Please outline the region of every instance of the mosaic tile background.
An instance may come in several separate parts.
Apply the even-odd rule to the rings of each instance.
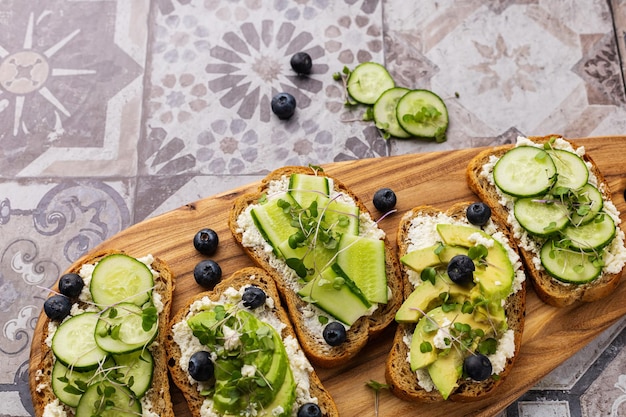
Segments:
[[[512,141],[516,136],[558,132],[570,137],[626,134],[626,0],[496,0],[449,0],[410,2],[395,0],[47,0],[0,0],[0,325],[0,416],[29,416],[33,411],[28,392],[28,354],[33,330],[48,288],[70,263],[102,241],[130,225],[195,200],[254,181],[272,169],[285,164],[306,164],[499,144]],[[626,416],[626,319],[622,319],[509,407],[504,416]],[[385,63],[399,86],[433,89],[445,100],[451,116],[447,142],[440,144],[416,141],[384,140],[371,123],[361,121],[362,108],[345,108],[342,85],[331,74],[369,60]],[[279,122],[269,111],[269,100],[277,91],[289,91],[297,97],[299,111],[288,122]],[[289,70],[289,56],[303,49],[315,59],[311,77],[297,77]]]

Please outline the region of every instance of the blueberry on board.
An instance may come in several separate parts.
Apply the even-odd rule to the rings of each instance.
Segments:
[[[273,112],[281,119],[288,119],[294,114],[296,107],[296,100],[290,93],[282,92],[277,94],[272,98],[271,103],[271,107]]]
[[[210,353],[206,351],[198,351],[193,354],[190,359],[188,365],[188,371],[191,377],[197,381],[206,381],[210,379],[214,376],[214,365],[211,359]]]
[[[482,381],[486,379],[491,375],[492,371],[492,365],[489,359],[484,355],[479,353],[477,354],[473,354],[467,357],[464,361],[463,367],[466,374],[471,378],[476,381]]]
[[[251,285],[253,286],[246,287],[242,296],[242,301],[245,308],[254,309],[259,307],[265,303],[267,297],[265,292],[261,288]]]
[[[474,263],[472,259],[466,255],[455,255],[448,264],[447,268],[447,272],[450,279],[454,282],[458,284],[465,284],[469,283],[473,281],[473,272],[475,271],[475,267]]]
[[[44,303],[44,311],[47,316],[52,320],[58,321],[62,320],[70,314],[72,304],[70,300],[67,296],[60,294],[55,294],[47,299]]]
[[[59,289],[60,293],[68,297],[73,298],[78,297],[82,290],[84,286],[84,281],[78,274],[72,273],[62,275],[59,281]]]
[[[292,68],[296,73],[301,74],[310,74],[312,67],[312,58],[308,53],[304,52],[296,52],[291,58],[290,63]]]
[[[474,225],[478,226],[482,226],[487,223],[487,222],[491,216],[491,211],[490,207],[486,204],[482,202],[476,202],[469,205],[466,211],[466,216],[469,222]]]
[[[397,200],[396,195],[394,191],[388,188],[382,188],[375,192],[373,199],[373,203],[376,209],[381,212],[387,212],[391,210],[395,207]]]
[[[331,322],[324,327],[323,333],[323,337],[326,342],[331,346],[338,346],[345,342],[347,336],[345,327],[341,323],[337,322]]]
[[[212,260],[201,260],[194,268],[194,279],[199,285],[208,289],[212,289],[220,282],[222,273],[221,268],[218,263]]]
[[[217,233],[213,230],[209,228],[204,228],[199,230],[194,237],[193,242],[195,249],[199,252],[205,255],[211,255],[216,252],[219,241]]]
[[[322,413],[320,408],[317,404],[313,403],[304,403],[298,410],[297,417],[322,417]]]

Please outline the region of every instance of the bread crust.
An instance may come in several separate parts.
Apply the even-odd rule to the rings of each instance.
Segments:
[[[166,340],[166,344],[168,355],[168,366],[172,380],[182,392],[186,400],[191,413],[195,417],[200,417],[200,412],[204,399],[195,387],[189,383],[188,374],[180,368],[179,361],[181,354],[181,350],[173,337],[171,330],[174,325],[184,320],[190,310],[192,304],[206,296],[215,301],[219,299],[223,292],[230,288],[238,289],[249,284],[262,288],[274,301],[273,313],[286,325],[280,334],[283,338],[290,336],[297,338],[288,315],[281,303],[278,291],[272,277],[263,269],[256,267],[247,267],[234,272],[230,277],[222,281],[211,291],[203,292],[190,299],[186,303],[172,318],[168,330],[169,334]],[[335,417],[339,415],[335,404],[329,392],[325,389],[315,371],[311,371],[309,375],[310,389],[311,396],[316,398],[324,416]]]
[[[538,296],[542,301],[556,307],[564,307],[579,302],[592,302],[603,298],[612,293],[619,284],[623,269],[618,273],[613,274],[603,273],[598,279],[586,284],[564,284],[552,277],[543,269],[537,269],[533,262],[534,254],[519,246],[519,251],[524,263],[527,273]],[[496,215],[505,221],[509,214],[508,210],[499,203],[499,197],[495,188],[485,177],[480,175],[483,167],[492,156],[500,157],[515,145],[503,145],[482,151],[471,160],[466,171],[467,182],[470,189],[483,201],[488,204]],[[610,186],[589,154],[585,153],[583,160],[591,164],[591,171],[597,178],[602,187],[598,187],[605,201],[612,201]],[[555,137],[563,138],[558,134],[538,137],[529,137],[534,143],[545,143]],[[575,142],[565,139],[572,144],[574,148],[580,147]]]
[[[275,281],[295,329],[302,348],[309,359],[314,365],[326,368],[331,368],[343,365],[349,360],[357,355],[370,339],[376,337],[393,321],[395,313],[402,301],[402,283],[399,277],[399,266],[398,261],[387,238],[385,238],[386,269],[388,285],[391,290],[391,297],[386,305],[380,305],[373,315],[366,317],[362,317],[353,324],[347,333],[347,340],[339,346],[332,347],[318,340],[304,324],[302,309],[308,306],[290,287],[282,275],[270,266],[268,254],[246,246],[242,242],[242,233],[238,231],[237,218],[251,205],[257,203],[267,190],[270,182],[295,173],[314,174],[311,168],[296,166],[287,166],[274,171],[262,180],[257,192],[241,196],[235,201],[229,217],[229,227],[236,241],[247,255],[260,267],[266,270]],[[349,195],[355,202],[362,213],[368,213],[373,218],[363,203],[339,180],[328,175],[321,171],[317,171],[317,175],[327,176],[333,180],[335,190]]]
[[[386,361],[385,377],[391,392],[396,396],[406,401],[419,402],[439,402],[444,400],[441,394],[435,389],[429,392],[420,387],[415,373],[411,371],[407,358],[409,354],[409,348],[403,340],[405,334],[412,334],[417,323],[400,323],[394,335],[392,349]],[[458,387],[453,391],[448,400],[458,402],[466,402],[477,401],[489,396],[506,378],[513,366],[521,346],[525,317],[526,293],[526,280],[523,281],[521,289],[507,298],[505,308],[508,328],[514,330],[515,355],[507,360],[506,364],[498,379],[489,378],[481,382],[470,380],[461,380]],[[411,220],[419,216],[435,216],[443,211],[438,208],[426,205],[416,207],[406,213],[399,223],[397,237],[398,255],[399,259],[407,253],[408,243],[407,237],[410,229]],[[455,219],[464,219],[467,206],[472,202],[459,202],[450,208],[444,213]],[[508,240],[512,249],[517,251],[517,247],[508,230],[499,218],[492,217],[491,221],[495,223],[498,229],[504,233]],[[410,282],[406,267],[400,267],[405,291],[405,299],[413,292],[413,286]]]
[[[175,284],[174,276],[166,263],[162,260],[155,257],[151,265],[152,269],[159,272],[159,277],[154,280],[156,292],[160,294],[163,305],[163,309],[159,316],[158,333],[156,341],[151,348],[154,361],[154,369],[151,389],[145,394],[152,405],[152,411],[163,417],[174,417],[173,407],[170,395],[169,382],[167,374],[167,358],[165,348],[165,339],[169,322],[172,299]],[[51,403],[57,399],[51,388],[51,375],[54,362],[54,355],[51,349],[45,342],[48,337],[48,326],[50,320],[43,312],[39,320],[45,320],[42,327],[43,333],[41,337],[40,354],[41,358],[35,369],[41,370],[41,375],[35,378],[35,382],[30,387],[36,417],[41,417],[47,404]],[[78,261],[66,273],[78,273],[83,265],[95,263],[107,256],[125,252],[118,250],[105,250],[86,255]],[[84,303],[78,302],[80,307],[87,307]]]

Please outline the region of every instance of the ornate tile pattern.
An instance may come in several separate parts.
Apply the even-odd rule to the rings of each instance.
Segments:
[[[254,181],[276,166],[324,162],[510,143],[517,135],[557,132],[576,137],[626,133],[626,101],[624,81],[626,61],[626,0],[496,0],[450,0],[409,2],[397,0],[155,0],[10,0],[0,2],[0,324],[0,416],[31,416],[32,408],[28,391],[28,353],[33,330],[47,289],[70,263],[102,241],[134,223],[198,199]],[[626,319],[620,321],[509,407],[501,416],[626,416]],[[448,141],[440,145],[422,141],[384,140],[372,124],[361,121],[363,108],[346,106],[342,84],[333,79],[333,73],[369,60],[385,63],[399,86],[434,89],[445,101],[451,114]],[[288,121],[280,121],[270,113],[269,99],[278,91],[290,91],[298,101],[297,115]],[[313,75],[298,78],[289,67],[289,57],[298,50],[308,51],[314,59]]]

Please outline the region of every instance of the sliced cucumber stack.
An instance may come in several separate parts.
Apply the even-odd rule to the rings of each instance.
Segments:
[[[534,235],[542,245],[538,255],[543,266],[550,275],[563,282],[580,284],[589,282],[601,275],[605,249],[612,241],[616,234],[617,226],[612,217],[602,211],[603,205],[603,194],[593,185],[589,183],[590,172],[584,160],[577,154],[568,150],[554,148],[551,141],[542,147],[520,146],[507,151],[496,163],[493,170],[493,176],[496,186],[504,193],[514,197],[514,214],[517,221],[528,233]]]
[[[343,75],[338,73],[334,75],[335,79],[345,79],[346,89],[352,100],[348,100],[349,105],[358,103],[370,106],[365,113],[364,120],[374,120],[376,126],[382,133],[384,138],[394,137],[402,139],[412,138],[433,139],[438,142],[446,141],[446,133],[449,121],[447,108],[443,100],[437,95],[431,91],[422,89],[412,89],[396,86],[393,79],[385,67],[379,64],[371,62],[358,64],[352,71],[344,67]]]

